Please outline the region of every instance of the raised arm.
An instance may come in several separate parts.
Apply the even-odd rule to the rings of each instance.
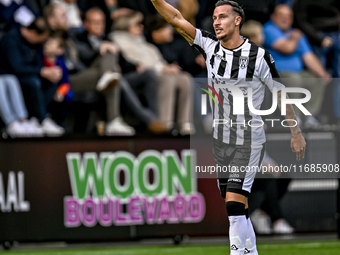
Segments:
[[[169,4],[163,0],[151,0],[153,4],[157,10],[165,19],[169,23],[191,44],[193,44],[196,34],[196,30],[194,26],[186,20],[185,20],[180,12]]]
[[[306,143],[301,131],[301,130],[297,121],[297,119],[293,106],[287,103],[286,108],[286,116],[285,116],[288,121],[288,125],[290,126],[292,138],[291,141],[291,148],[293,152],[297,155],[296,159],[299,161],[300,159],[304,158],[306,146]],[[278,105],[280,109],[281,107],[281,91],[279,91],[278,94]],[[296,122],[298,124],[295,126]],[[288,94],[286,97],[288,98]]]

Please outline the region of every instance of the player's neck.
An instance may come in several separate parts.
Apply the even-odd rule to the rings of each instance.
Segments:
[[[222,39],[220,41],[222,46],[228,49],[234,49],[242,45],[244,41],[244,39],[240,37],[241,36],[237,33],[235,33],[231,36],[233,37]]]

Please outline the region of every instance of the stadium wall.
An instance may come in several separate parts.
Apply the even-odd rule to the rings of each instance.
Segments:
[[[153,140],[149,137],[126,138],[72,137],[61,138],[0,140],[0,242],[11,241],[65,241],[70,242],[130,240],[157,237],[172,237],[176,235],[202,236],[213,235],[227,235],[228,229],[227,215],[214,178],[206,179],[197,178],[193,166],[206,156],[204,151],[190,150],[190,138],[159,137]],[[338,186],[337,179],[328,180],[327,190],[309,189],[303,190],[307,180],[299,179],[294,182],[282,203],[284,214],[298,232],[325,231],[336,231],[336,194]],[[307,136],[308,149],[304,163],[321,162],[332,164],[337,163],[336,133],[320,133]],[[290,151],[286,133],[281,135],[268,136],[267,147],[276,161],[288,164],[294,161],[294,156]],[[312,183],[310,187],[318,186]],[[303,207],[296,205],[303,203]],[[319,183],[320,179],[314,180]]]

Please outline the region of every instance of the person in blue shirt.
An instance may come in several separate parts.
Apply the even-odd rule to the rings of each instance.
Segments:
[[[306,118],[304,124],[305,128],[316,128],[321,126],[315,118],[319,113],[322,105],[324,95],[325,87],[331,80],[331,76],[321,64],[319,60],[313,52],[307,39],[300,30],[292,28],[293,20],[293,11],[288,5],[282,4],[276,7],[270,21],[264,24],[264,31],[265,37],[264,46],[271,54],[275,60],[276,68],[280,73],[286,86],[291,87],[307,88],[311,93],[311,100],[304,105],[312,115]],[[296,98],[300,96],[299,94],[291,94],[291,98]],[[300,111],[297,111],[298,116],[303,117]]]

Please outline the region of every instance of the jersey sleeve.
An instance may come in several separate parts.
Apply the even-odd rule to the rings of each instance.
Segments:
[[[274,87],[276,87],[278,92],[279,91],[285,87],[282,82],[279,73],[276,68],[274,59],[268,51],[265,51],[263,58],[262,58],[259,72],[261,81],[269,88],[272,93]]]
[[[204,30],[196,29],[196,35],[194,41],[195,42],[191,45],[194,47],[202,53],[205,59],[206,59],[207,55],[207,52],[209,52],[209,48],[216,44],[217,41],[218,43],[218,39],[215,36],[208,32]]]

